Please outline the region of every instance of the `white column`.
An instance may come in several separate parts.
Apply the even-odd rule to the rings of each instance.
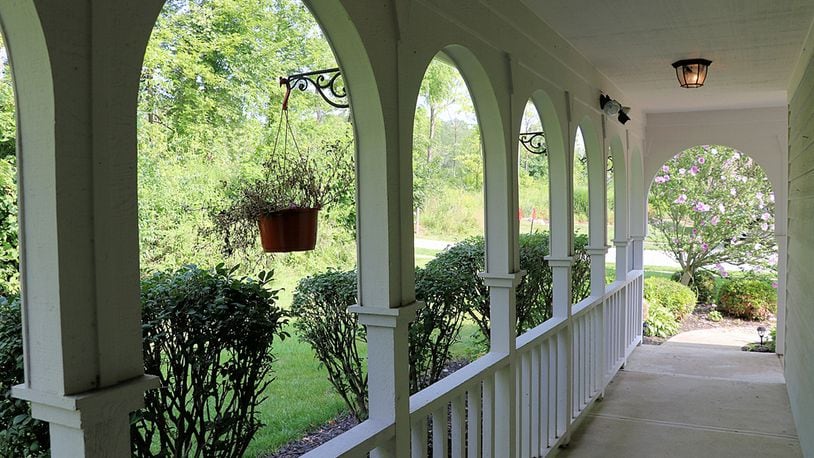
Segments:
[[[409,369],[409,349],[408,334],[409,324],[415,317],[417,308],[424,305],[420,301],[414,303],[398,308],[351,306],[348,311],[358,314],[360,323],[366,326],[368,349],[368,365],[369,421],[387,425],[392,423],[396,424],[395,437],[389,444],[379,447],[370,454],[373,458],[396,457],[410,457]]]
[[[515,358],[516,350],[516,288],[525,274],[525,271],[506,274],[480,273],[479,276],[484,279],[484,284],[489,287],[490,301],[490,352],[508,355],[509,359],[509,364],[498,370],[495,375],[495,405],[494,409],[495,435],[494,440],[495,450],[505,450],[505,456],[510,457],[517,456],[518,436],[516,392],[516,374],[517,366]]]
[[[140,67],[155,10],[148,2],[67,0],[59,2],[15,2],[14,8],[31,9],[18,18],[4,17],[13,55],[19,104],[19,146],[21,265],[26,382],[13,388],[12,395],[31,402],[33,417],[50,422],[52,457],[103,457],[130,456],[129,412],[143,406],[143,390],[157,386],[157,379],[143,375],[137,203],[136,113]]]
[[[616,273],[615,277],[617,281],[623,281],[627,278],[627,274],[630,270],[629,261],[629,240],[614,240],[614,244],[616,257]]]
[[[631,238],[631,242],[630,242],[632,246],[630,250],[632,254],[632,259],[630,263],[632,270],[643,270],[644,242],[645,236],[641,235],[632,235]]]
[[[605,261],[609,246],[604,246],[602,247],[590,247],[586,249],[591,258],[591,296],[600,297],[604,295],[605,291]]]

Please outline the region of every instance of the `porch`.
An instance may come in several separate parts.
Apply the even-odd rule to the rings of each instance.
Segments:
[[[779,254],[778,354],[783,352],[787,385],[757,386],[721,373],[722,380],[672,374],[666,380],[709,389],[708,396],[720,404],[731,400],[733,382],[758,391],[779,403],[786,388],[803,452],[814,454],[814,314],[808,292],[814,269],[814,241],[810,229],[814,216],[814,10],[809,1],[720,3],[697,1],[677,13],[674,2],[637,1],[623,7],[600,1],[479,0],[415,1],[305,0],[332,45],[350,94],[357,152],[358,305],[350,308],[367,328],[370,419],[307,455],[311,457],[335,456],[536,457],[559,453],[559,446],[571,442],[573,457],[609,450],[608,435],[626,441],[619,448],[642,443],[627,428],[677,437],[688,448],[700,426],[717,428],[696,444],[708,456],[718,451],[724,436],[796,452],[792,429],[783,413],[765,430],[747,421],[753,411],[740,412],[723,425],[702,418],[635,416],[622,408],[628,387],[648,390],[647,376],[635,373],[649,349],[637,349],[642,337],[643,244],[647,230],[647,194],[652,177],[667,158],[693,145],[725,144],[747,152],[765,167],[777,194],[776,236]],[[164,0],[5,0],[0,3],[0,20],[12,60],[17,98],[21,249],[26,381],[13,394],[32,403],[33,417],[50,422],[53,457],[130,456],[129,413],[143,406],[143,391],[156,388],[156,380],[143,370],[140,313],[136,112],[143,53]],[[490,352],[449,377],[409,397],[407,328],[417,309],[413,247],[412,126],[421,80],[429,62],[439,54],[457,66],[467,83],[482,134],[486,266],[481,275],[489,289],[491,328]],[[523,109],[531,99],[545,128],[550,171],[551,243],[549,261],[553,274],[553,318],[519,336],[515,335],[515,289],[522,278],[518,250],[518,138]],[[589,178],[591,295],[574,304],[569,286],[574,245],[572,177],[577,130],[584,135]],[[721,81],[695,93],[679,92],[670,62],[707,49],[714,54]],[[615,170],[614,240],[607,237],[606,164],[611,155]],[[604,113],[598,102],[601,93],[632,104],[627,125]],[[616,279],[606,286],[604,260],[611,243],[616,251]],[[676,396],[666,401],[676,413],[702,408]],[[708,15],[719,33],[705,41],[702,26]],[[635,48],[642,61],[632,61],[627,54]]]
[[[670,456],[675,457],[709,456],[738,458],[748,456],[775,457],[796,457],[802,454],[790,408],[781,362],[774,354],[743,352],[739,346],[722,346],[697,343],[683,343],[671,340],[660,346],[640,346],[632,353],[624,369],[620,371],[607,387],[604,400],[595,404],[584,423],[574,433],[568,447],[557,456],[571,457],[623,456],[628,457]]]

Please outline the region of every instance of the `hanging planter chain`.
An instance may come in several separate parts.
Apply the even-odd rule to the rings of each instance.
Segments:
[[[314,87],[316,91],[327,103],[336,108],[349,108],[347,92],[343,85],[337,86],[337,81],[342,75],[339,68],[321,70],[291,75],[279,79],[280,85],[286,87],[286,93],[283,100],[283,111],[287,110],[288,102],[290,94],[293,89],[298,89],[305,92],[310,86]]]

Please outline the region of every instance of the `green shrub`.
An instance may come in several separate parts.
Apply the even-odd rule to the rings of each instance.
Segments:
[[[23,350],[21,312],[21,305],[18,298],[0,297],[0,456],[33,457],[48,456],[49,440],[48,423],[32,419],[29,403],[12,397],[10,392],[11,386],[24,382]]]
[[[671,312],[677,321],[681,321],[694,310],[696,302],[696,295],[690,288],[674,281],[656,277],[645,278],[644,285],[644,297],[652,306],[657,305],[662,306]]]
[[[344,272],[332,270],[301,279],[295,290],[291,309],[292,315],[298,318],[293,322],[300,339],[310,344],[317,358],[327,370],[329,380],[352,414],[359,420],[367,419],[367,376],[363,360],[358,350],[358,345],[366,341],[365,330],[358,322],[358,315],[347,312],[347,307],[357,302],[357,283],[355,270]]]
[[[416,298],[425,303],[410,326],[409,337],[410,384],[411,392],[416,392],[440,379],[451,354],[451,347],[458,337],[465,316],[469,315],[479,326],[485,341],[489,335],[488,289],[477,274],[484,269],[484,243],[482,238],[471,238],[450,247],[442,252],[422,269],[416,269]],[[358,344],[366,341],[366,335],[355,314],[347,313],[347,307],[357,302],[356,271],[329,271],[302,279],[294,292],[292,313],[297,319],[294,324],[300,338],[313,348],[316,356],[327,369],[330,381],[353,415],[360,419],[367,417],[367,377],[363,359],[357,349]],[[548,233],[536,233],[520,237],[521,267],[528,271],[517,292],[518,328],[521,332],[551,317],[551,272],[544,258],[548,252]],[[576,236],[576,261],[572,273],[572,286],[576,302],[587,296],[590,290],[590,258],[586,251],[587,236]]]
[[[723,318],[722,314],[718,311],[717,310],[713,310],[708,313],[707,318],[711,321],[716,322],[720,322]]]
[[[776,352],[777,334],[777,329],[778,328],[774,327],[770,330],[770,338],[767,344],[767,346],[771,352]]]
[[[725,313],[732,316],[752,320],[762,320],[777,312],[777,293],[770,283],[764,280],[753,278],[730,279],[722,284],[720,291],[718,308]]]
[[[545,258],[549,252],[549,236],[546,231],[532,234],[521,234],[519,238],[520,252],[520,269],[527,271],[516,291],[516,331],[518,335],[550,318],[553,312],[552,272]],[[485,250],[483,237],[474,237],[458,243],[438,254],[434,261],[455,267],[458,272],[455,285],[463,294],[458,305],[478,326],[483,338],[488,340],[490,330],[488,290],[477,273],[485,270],[484,254]],[[574,240],[574,260],[571,273],[572,300],[575,304],[590,295],[590,256],[587,252],[588,239],[587,235],[575,235]]]
[[[706,304],[715,302],[716,296],[717,282],[722,277],[712,272],[704,270],[695,271],[695,275],[691,278],[688,286],[695,292],[699,303]],[[683,272],[678,271],[671,276],[672,281],[679,282]]]
[[[645,322],[645,335],[653,337],[658,337],[667,338],[677,333],[679,329],[679,324],[674,314],[666,307],[656,302],[651,302],[649,308],[647,318]]]
[[[185,266],[177,271],[156,273],[142,281],[143,331],[143,346],[145,369],[147,373],[158,375],[162,389],[148,391],[145,396],[145,408],[133,414],[131,433],[134,454],[147,457],[170,456],[202,456],[241,457],[256,431],[262,426],[256,408],[265,399],[263,394],[271,381],[272,345],[275,337],[282,339],[287,335],[281,328],[287,323],[284,313],[276,304],[277,291],[266,289],[272,278],[272,273],[261,273],[257,280],[233,275],[237,268],[228,269],[220,265],[213,270],[202,270],[194,266]]]

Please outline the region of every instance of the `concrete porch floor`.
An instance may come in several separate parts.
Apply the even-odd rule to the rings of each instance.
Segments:
[[[734,457],[802,457],[792,416],[780,361],[775,355],[744,352],[718,335],[677,336],[661,346],[642,345],[633,352],[624,370],[620,371],[608,387],[603,401],[597,402],[571,440],[569,447],[561,450],[559,456],[572,457]],[[697,342],[715,342],[710,345]]]

